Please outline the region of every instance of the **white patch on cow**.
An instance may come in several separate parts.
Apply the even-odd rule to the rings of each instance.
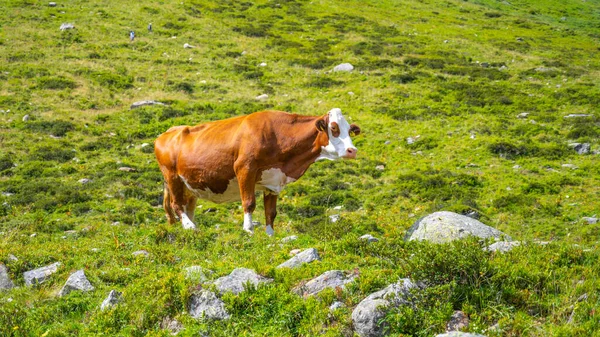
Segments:
[[[244,217],[243,229],[247,232],[251,234],[255,233],[254,232],[253,230],[254,226],[252,222],[252,213],[246,213],[245,212]]]
[[[339,108],[335,108],[329,111],[329,122],[328,129],[329,141],[328,145],[323,147],[320,155],[317,160],[327,159],[328,160],[336,160],[346,156],[348,148],[357,151],[353,144],[349,133],[350,129],[350,124],[346,121]],[[331,131],[331,126],[333,122],[337,122],[340,132],[339,137],[334,137]]]
[[[181,214],[181,219],[182,225],[184,229],[196,229],[196,227],[194,223],[189,219],[188,215],[185,212]]]
[[[274,232],[273,227],[271,225],[267,225],[266,228],[266,234],[269,236],[273,236]]]
[[[188,189],[198,198],[210,201],[216,203],[222,203],[238,201],[240,200],[240,191],[238,182],[237,178],[232,179],[228,182],[227,189],[221,194],[214,193],[209,189],[204,190],[200,189],[193,189],[184,178],[185,177],[179,176],[185,184]]]
[[[269,194],[274,194],[276,195],[280,193],[286,185],[297,180],[286,176],[284,172],[277,168],[272,168],[262,172],[261,179],[256,185],[255,189],[258,191],[265,191]]]

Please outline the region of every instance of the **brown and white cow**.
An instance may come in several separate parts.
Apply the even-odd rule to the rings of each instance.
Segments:
[[[255,191],[264,191],[264,200],[267,234],[272,235],[276,209],[277,196],[287,184],[300,178],[312,163],[322,159],[335,160],[341,158],[355,159],[357,152],[349,135],[359,135],[361,129],[354,124],[350,125],[345,119],[340,109],[334,108],[324,116],[310,117],[278,111],[262,111],[243,116],[192,126],[176,126],[159,136],[155,143],[155,153],[165,181],[164,192],[164,206],[169,223],[175,223],[177,216],[185,229],[195,229],[193,221],[197,198],[205,199],[218,203],[241,200],[244,212],[243,230],[253,234],[252,214],[255,208]]]

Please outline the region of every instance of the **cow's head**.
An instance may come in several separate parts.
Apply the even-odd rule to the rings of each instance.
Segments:
[[[357,149],[353,144],[350,136],[360,134],[360,128],[354,124],[350,124],[346,121],[339,108],[334,108],[327,113],[324,117],[317,120],[316,125],[317,129],[322,132],[326,132],[328,136],[328,143],[326,146],[322,146],[322,150],[318,160],[324,159],[333,160],[340,159],[338,158],[351,159],[356,158],[357,153]]]

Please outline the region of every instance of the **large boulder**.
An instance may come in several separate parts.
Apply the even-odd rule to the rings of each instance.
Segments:
[[[14,287],[14,285],[8,274],[8,270],[5,265],[1,264],[0,265],[0,290],[5,290],[10,289]]]
[[[308,263],[321,259],[316,249],[312,248],[309,248],[294,256],[290,259],[276,267],[279,268],[296,268],[306,263]]]
[[[387,325],[382,320],[391,308],[410,304],[412,300],[412,296],[411,292],[419,287],[408,279],[401,279],[396,283],[392,284],[387,287],[368,296],[358,304],[352,313],[352,319],[354,328],[357,334],[361,337],[376,337],[383,336],[386,331]]]
[[[60,262],[56,262],[56,263],[33,270],[25,272],[23,274],[25,281],[25,285],[30,286],[42,283],[48,279],[51,275],[58,271],[58,268],[62,265]]]
[[[498,239],[503,238],[510,241],[512,240],[509,236],[496,229],[486,225],[475,219],[455,213],[446,211],[441,211],[430,214],[416,221],[406,234],[405,240],[409,241],[414,240],[424,240],[436,243],[444,243],[470,236],[474,236],[485,239],[491,238]]]
[[[63,287],[59,292],[59,296],[64,296],[68,294],[72,291],[85,291],[83,292],[91,291],[95,289],[86,277],[84,271],[85,270],[78,270],[70,275],[70,276]]]
[[[348,273],[338,270],[332,270],[326,272],[319,276],[309,281],[305,284],[297,287],[293,290],[295,293],[304,297],[316,295],[322,291],[328,288],[334,289],[339,288],[344,289],[346,284],[352,282],[357,276],[356,274]]]
[[[215,281],[214,284],[221,294],[228,292],[231,292],[235,294],[239,294],[245,290],[245,284],[251,284],[257,286],[262,283],[269,283],[274,280],[259,275],[253,270],[245,268],[237,268],[228,275],[220,278]]]
[[[225,307],[224,303],[213,292],[206,290],[202,290],[197,294],[193,294],[190,300],[189,314],[194,318],[201,318],[217,320],[222,320],[229,319],[230,316]]]

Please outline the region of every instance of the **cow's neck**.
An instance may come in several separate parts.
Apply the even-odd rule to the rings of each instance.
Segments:
[[[322,150],[322,146],[326,146],[328,143],[328,137],[324,132],[320,132],[316,129],[315,122],[320,117],[313,117],[313,118],[300,121],[295,125],[300,126],[301,123],[303,127],[295,128],[295,133],[291,135],[291,139],[294,145],[284,169],[287,176],[296,179],[303,175],[310,165],[313,164],[320,155]]]

